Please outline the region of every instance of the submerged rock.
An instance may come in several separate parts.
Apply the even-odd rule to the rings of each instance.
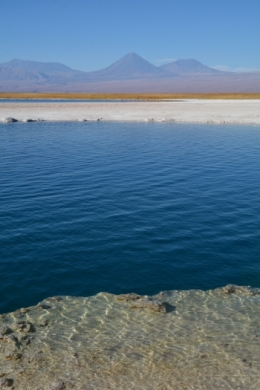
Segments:
[[[134,293],[130,293],[126,294],[122,294],[117,296],[116,299],[120,301],[131,302],[133,303],[130,307],[131,309],[140,308],[147,308],[153,311],[158,312],[166,312],[166,305],[165,303],[158,300],[152,299],[146,296],[142,296]]]
[[[260,293],[260,289],[256,288],[252,288],[251,286],[239,286],[231,284],[219,289],[222,293],[226,294],[245,293],[251,295],[259,295]]]
[[[37,309],[46,310],[50,309],[52,307],[49,305],[47,305],[43,303],[39,303],[36,307]]]
[[[146,308],[156,312],[159,312],[166,313],[166,304],[157,300],[141,299],[131,305],[131,309],[140,308]]]
[[[134,301],[142,298],[142,296],[134,293],[128,293],[126,294],[121,294],[116,297],[117,300],[124,301]]]
[[[49,297],[44,300],[47,301],[58,301],[56,302],[62,301],[63,298],[59,296],[52,296],[54,297]]]
[[[31,310],[27,308],[21,308],[20,311],[20,313],[25,314],[29,312]]]
[[[13,334],[9,334],[5,335],[1,337],[3,341],[8,343],[9,344],[15,349],[15,348],[19,348],[19,341],[17,337]]]
[[[6,359],[13,360],[17,360],[21,358],[22,356],[22,354],[14,351],[7,353],[5,356]]]
[[[0,331],[0,335],[7,335],[12,333],[12,329],[11,329],[7,326],[3,326],[5,327],[2,327]]]
[[[1,379],[0,380],[0,387],[9,387],[13,385],[13,379],[9,378],[3,378]]]
[[[65,382],[59,381],[58,382],[54,382],[49,386],[49,390],[62,390],[66,389],[66,387],[64,383]]]
[[[15,326],[15,330],[17,330],[19,332],[23,332],[27,333],[32,331],[32,324],[30,322],[24,321],[21,321],[17,322]]]

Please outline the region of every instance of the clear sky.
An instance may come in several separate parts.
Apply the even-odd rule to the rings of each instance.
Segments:
[[[35,60],[61,62],[73,68],[87,71],[100,69],[107,66],[129,52],[135,52],[156,65],[182,58],[194,58],[209,66],[225,66],[231,69],[240,68],[260,69],[260,0],[41,0],[0,0],[0,63],[8,61],[14,58]]]

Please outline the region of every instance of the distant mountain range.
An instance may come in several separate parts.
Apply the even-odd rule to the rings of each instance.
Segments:
[[[92,80],[122,80],[137,79],[168,78],[177,77],[184,74],[197,74],[220,73],[218,71],[208,67],[195,60],[180,60],[157,67],[153,65],[135,53],[129,53],[117,61],[106,68],[101,70],[89,72],[84,72],[72,69],[60,63],[48,63],[15,59],[0,65],[0,81],[9,80],[27,80],[52,81],[64,79],[79,81]]]
[[[193,59],[181,59],[176,61],[162,65],[161,69],[181,75],[196,74],[217,74],[224,73],[219,71],[202,64],[198,61]]]
[[[121,80],[138,79],[142,79],[161,78],[177,76],[170,73],[159,67],[154,66],[146,60],[135,53],[129,53],[111,65],[104,69],[97,71],[88,73],[93,79],[112,80]]]
[[[230,80],[240,80],[237,87],[242,88],[238,92],[255,90],[260,91],[259,78],[260,73],[256,72],[253,76],[256,80],[256,85],[252,80],[252,74],[247,77],[243,74],[240,75],[229,72],[218,71],[207,66],[194,59],[182,59],[157,67],[135,53],[129,53],[108,67],[97,71],[87,72],[72,69],[62,64],[58,63],[29,61],[14,59],[8,62],[0,64],[0,91],[69,91],[96,92],[189,92],[195,88],[194,92],[206,91],[208,86],[212,85],[211,89],[220,84],[216,80],[225,80],[226,84],[230,84]],[[248,77],[250,81],[248,88],[245,81]],[[231,87],[230,93],[234,88],[234,81]]]

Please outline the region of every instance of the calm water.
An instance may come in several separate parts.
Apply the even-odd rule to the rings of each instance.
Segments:
[[[152,294],[169,289],[210,289],[230,283],[260,287],[260,126],[159,124],[88,123],[20,123],[0,125],[0,262],[1,290],[0,313],[35,304],[47,296],[60,295],[88,296],[101,291],[120,293],[132,291],[142,294]]]

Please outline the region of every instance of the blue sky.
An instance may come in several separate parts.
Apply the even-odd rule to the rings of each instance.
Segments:
[[[0,63],[8,61],[13,58],[61,62],[73,68],[87,71],[100,69],[107,66],[129,52],[135,52],[156,65],[182,58],[194,58],[209,66],[223,66],[231,69],[242,68],[260,69],[260,0],[72,0],[14,0],[6,1],[2,0],[0,11]]]

